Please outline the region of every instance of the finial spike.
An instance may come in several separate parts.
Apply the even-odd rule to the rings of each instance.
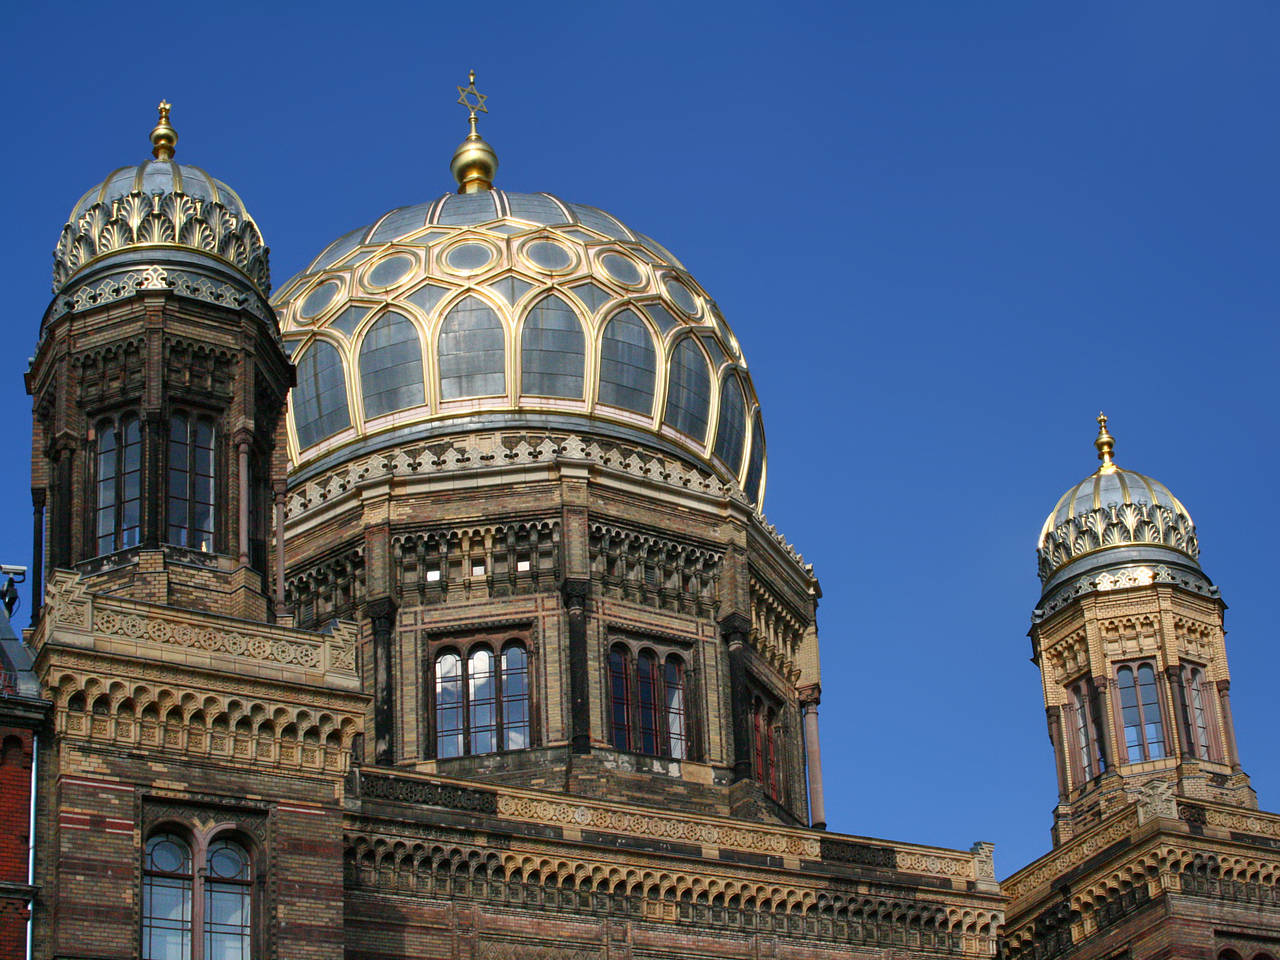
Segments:
[[[153,145],[153,156],[158,160],[167,161],[173,158],[178,137],[176,130],[170,125],[170,113],[172,105],[166,100],[162,100],[158,105],[158,120],[157,124],[150,133],[150,139]]]
[[[488,112],[486,104],[487,95],[479,93],[475,86],[475,70],[470,70],[468,87],[457,86],[459,96],[457,102],[469,110],[469,134],[454,155],[451,165],[452,171],[459,184],[459,193],[471,193],[491,189],[498,165],[497,157],[492,148],[479,136],[477,128],[477,113]]]
[[[1109,473],[1115,471],[1116,467],[1113,460],[1114,438],[1107,430],[1108,417],[1101,411],[1096,419],[1099,425],[1099,432],[1094,444],[1097,451],[1098,459],[1103,462],[1099,472]]]

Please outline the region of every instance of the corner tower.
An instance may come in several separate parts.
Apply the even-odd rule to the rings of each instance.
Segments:
[[[258,228],[233,189],[198,168],[173,161],[178,135],[169,122],[170,105],[162,102],[152,136],[153,160],[115,170],[75,204],[54,253],[53,299],[41,323],[38,348],[25,383],[34,400],[32,466],[35,596],[40,601],[44,567],[76,569],[93,591],[258,620],[267,619],[270,526],[273,498],[284,494],[284,449],[276,434],[294,373],[281,347],[278,323],[269,303],[268,252]]]
[[[1230,682],[1224,643],[1224,602],[1198,563],[1198,542],[1190,513],[1163,483],[1116,465],[1106,416],[1100,414],[1096,447],[1101,466],[1066,492],[1045,521],[1037,547],[1043,594],[1032,618],[1033,661],[1040,667],[1050,735],[1057,759],[1059,801],[1055,812],[1054,843],[1061,844],[1153,790],[1172,790],[1178,797],[1256,808],[1258,803],[1238,758],[1228,695]]]

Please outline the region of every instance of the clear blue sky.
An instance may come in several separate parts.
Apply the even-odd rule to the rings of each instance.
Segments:
[[[0,489],[13,511],[0,533],[0,561],[29,563],[28,402],[20,380],[49,296],[50,252],[72,203],[111,168],[145,158],[157,100],[173,100],[179,159],[201,165],[238,188],[267,237],[278,286],[342,231],[451,188],[447,163],[466,126],[453,89],[474,65],[491,108],[482,130],[502,158],[498,185],[600,205],[673,249],[718,300],[742,343],[764,406],[771,454],[767,514],[814,564],[823,584],[824,764],[833,829],[953,847],[992,839],[1002,877],[1045,850],[1056,788],[1040,693],[1025,634],[1039,593],[1032,548],[1042,520],[1063,489],[1093,470],[1094,415],[1109,412],[1120,463],[1163,479],[1188,505],[1199,526],[1205,568],[1226,597],[1240,751],[1265,807],[1280,808],[1280,749],[1274,739],[1275,642],[1277,274],[1279,6],[1266,2],[1061,4],[988,3],[302,4],[26,4],[9,8],[0,59],[7,100],[3,253],[7,318],[0,387],[9,412],[10,462]]]

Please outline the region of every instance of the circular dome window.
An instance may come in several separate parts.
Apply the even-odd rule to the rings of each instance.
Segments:
[[[471,242],[460,244],[449,250],[445,256],[445,261],[448,267],[457,273],[473,273],[483,269],[494,259],[494,253],[487,245]]]
[[[413,258],[404,254],[398,254],[387,258],[379,262],[366,272],[364,284],[367,288],[379,290],[389,287],[400,281],[413,269],[415,262]]]
[[[526,245],[523,249],[524,256],[530,263],[539,268],[551,272],[562,272],[573,266],[575,259],[572,253],[565,247],[557,243],[546,240],[537,240]]]
[[[673,278],[668,278],[665,283],[666,290],[670,298],[683,313],[690,316],[697,315],[697,303],[689,289],[681,282]]]
[[[322,283],[312,290],[303,301],[299,309],[299,317],[303,319],[311,319],[319,314],[330,305],[337,295],[341,287],[336,281],[330,280]]]
[[[608,253],[601,258],[601,264],[609,275],[615,280],[624,285],[631,286],[639,286],[642,281],[642,275],[636,263],[628,258],[616,253]]]

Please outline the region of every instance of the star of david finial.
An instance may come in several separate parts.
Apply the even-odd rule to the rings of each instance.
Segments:
[[[468,87],[457,86],[459,97],[457,102],[469,110],[469,119],[474,130],[477,112],[488,112],[485,102],[488,96],[478,92],[475,86],[475,70],[470,70],[469,75],[469,83]]]

